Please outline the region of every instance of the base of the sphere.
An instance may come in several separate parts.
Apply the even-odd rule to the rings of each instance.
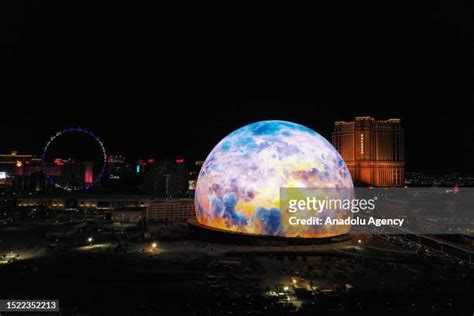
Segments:
[[[312,238],[290,237],[259,235],[228,231],[200,224],[196,219],[188,219],[188,225],[195,238],[215,243],[258,245],[266,246],[301,245],[322,244],[344,242],[352,239],[352,235],[346,234],[329,237],[319,237]]]

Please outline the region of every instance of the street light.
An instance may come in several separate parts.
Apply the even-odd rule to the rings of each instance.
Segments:
[[[362,242],[362,240],[360,239],[358,239],[358,243],[361,244]]]
[[[151,246],[153,251],[155,251],[155,250],[157,247],[157,243],[155,242],[154,244],[153,242]]]
[[[90,237],[87,239],[89,243],[92,243],[93,242],[93,238],[91,237]]]

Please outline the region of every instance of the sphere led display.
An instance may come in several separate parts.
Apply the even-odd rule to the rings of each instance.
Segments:
[[[195,200],[197,221],[204,226],[240,233],[273,236],[314,238],[340,235],[348,232],[348,227],[308,226],[291,226],[288,221],[288,212],[280,209],[280,188],[348,188],[352,190],[353,186],[350,174],[344,161],[334,147],[324,138],[316,132],[302,125],[285,121],[261,121],[239,128],[219,142],[209,155],[203,165],[196,185]]]

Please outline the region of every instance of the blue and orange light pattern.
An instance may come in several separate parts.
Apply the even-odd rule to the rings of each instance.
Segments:
[[[344,160],[327,140],[313,130],[301,125],[284,121],[262,121],[245,126],[235,131],[223,139],[211,152],[204,163],[199,175],[195,195],[196,215],[199,223],[206,226],[241,233],[290,237],[328,237],[346,233],[349,228],[335,227],[292,226],[287,221],[288,213],[280,209],[280,188],[353,188],[351,177]]]

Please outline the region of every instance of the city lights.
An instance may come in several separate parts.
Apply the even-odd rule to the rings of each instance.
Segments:
[[[459,174],[440,177],[419,172],[405,175],[404,134],[400,120],[377,120],[371,117],[357,117],[351,122],[307,123],[322,132],[288,121],[262,121],[247,125],[226,136],[217,131],[213,142],[222,139],[209,153],[212,143],[199,152],[168,150],[166,141],[159,148],[152,137],[146,140],[152,146],[149,152],[114,144],[114,155],[92,161],[50,149],[51,159],[45,164],[42,156],[34,153],[0,154],[0,279],[9,284],[18,284],[34,297],[57,292],[65,310],[93,311],[113,310],[114,314],[126,313],[147,314],[170,310],[198,314],[287,314],[316,315],[327,310],[342,315],[354,311],[369,314],[382,310],[417,312],[456,312],[454,302],[471,307],[473,239],[469,234],[461,235],[458,227],[468,226],[468,215],[454,216],[459,199],[473,200],[467,187],[474,187],[474,177]],[[450,240],[401,227],[404,222],[413,223],[410,216],[417,216],[433,196],[443,219],[449,214],[449,228],[459,236],[459,240]],[[442,227],[442,221],[430,216],[429,222],[419,218],[420,227]],[[99,298],[76,300],[75,293],[101,293]],[[106,166],[101,181],[94,182],[99,170],[103,159]],[[82,154],[88,150],[79,144],[64,142]],[[54,185],[62,176],[71,186]],[[237,122],[225,128],[227,132],[243,122]],[[60,290],[46,290],[46,286],[61,286]],[[385,299],[371,299],[371,293],[376,293]],[[53,280],[46,285],[38,284],[37,280]],[[96,185],[93,190],[71,190]],[[85,138],[100,152],[93,139]],[[142,288],[135,294],[126,289]],[[114,143],[112,132],[106,139]],[[71,284],[73,291],[68,290],[64,284]]]

